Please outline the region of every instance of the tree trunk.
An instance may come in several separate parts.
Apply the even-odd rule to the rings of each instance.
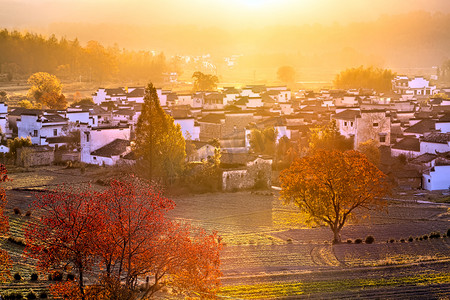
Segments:
[[[337,244],[341,242],[340,231],[338,228],[332,228],[332,229],[334,236],[333,240],[333,244]]]

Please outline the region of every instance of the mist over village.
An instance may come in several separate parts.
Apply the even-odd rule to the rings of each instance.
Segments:
[[[444,0],[389,1],[325,0],[193,0],[189,1],[53,0],[1,0],[0,13],[0,299],[64,299],[87,300],[192,299],[450,299],[450,3]]]

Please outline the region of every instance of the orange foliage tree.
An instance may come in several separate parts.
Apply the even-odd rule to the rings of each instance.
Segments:
[[[5,189],[2,187],[0,187],[0,234],[3,234],[9,231],[9,225],[8,218],[4,214],[5,207],[7,202],[6,197]],[[0,249],[0,281],[3,281],[9,278],[10,275],[11,261],[7,251]],[[4,182],[8,180],[6,167],[2,164],[0,164],[0,182]]]
[[[137,296],[149,297],[165,286],[170,286],[185,294],[200,293],[207,296],[216,294],[220,285],[219,278],[221,274],[219,270],[221,245],[216,234],[208,234],[197,228],[171,221],[166,217],[166,213],[175,207],[173,202],[147,183],[134,177],[121,181],[112,181],[109,188],[102,192],[86,191],[77,193],[60,191],[46,193],[36,201],[36,206],[44,213],[40,223],[30,225],[26,232],[28,255],[37,259],[42,269],[47,270],[54,268],[65,269],[70,266],[78,271],[78,287],[75,291],[73,284],[56,284],[52,289],[56,296],[70,295],[71,299],[132,299]],[[96,283],[86,288],[84,287],[83,276],[86,271]]]
[[[340,242],[340,231],[349,219],[356,218],[354,213],[356,208],[373,209],[382,209],[386,204],[383,198],[389,191],[390,187],[384,174],[361,153],[356,151],[333,151],[319,150],[310,155],[296,160],[289,169],[284,170],[280,175],[281,187],[281,198],[287,203],[292,202],[298,206],[302,212],[307,214],[309,222],[316,224],[324,224],[330,227],[334,235],[333,243]],[[365,217],[362,213],[358,217]]]

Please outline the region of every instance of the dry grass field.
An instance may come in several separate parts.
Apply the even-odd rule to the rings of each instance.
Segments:
[[[385,299],[404,298],[431,299],[450,299],[450,238],[445,236],[450,226],[450,208],[448,204],[439,204],[392,201],[385,212],[373,212],[369,218],[345,227],[342,232],[343,244],[331,245],[332,232],[326,227],[308,228],[305,224],[305,217],[299,214],[296,207],[283,205],[275,193],[269,191],[259,192],[244,191],[232,193],[221,193],[177,196],[173,197],[177,207],[169,214],[172,219],[190,222],[210,230],[216,230],[223,238],[225,245],[222,255],[223,286],[219,297],[226,299],[245,299],[316,298],[320,299],[351,298]],[[33,211],[30,217],[24,216],[34,198],[33,194],[63,184],[72,186],[91,184],[95,187],[100,175],[111,171],[103,168],[87,168],[86,173],[81,174],[80,169],[68,169],[58,166],[52,166],[27,170],[11,169],[11,181],[6,184],[11,231],[9,235],[19,241],[23,236],[23,226],[39,213]],[[43,273],[37,282],[29,281],[30,275],[35,272],[33,262],[22,257],[23,247],[12,242],[6,236],[1,239],[1,246],[10,252],[14,262],[13,274],[19,272],[24,279],[12,282],[2,285],[2,290],[44,291],[49,282]],[[355,244],[356,239],[364,240],[369,234],[375,238],[374,244]],[[440,232],[439,238],[430,238],[430,232]],[[21,216],[14,214],[13,208],[20,208]]]

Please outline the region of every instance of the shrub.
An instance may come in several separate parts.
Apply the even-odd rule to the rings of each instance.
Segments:
[[[17,294],[16,292],[15,299],[23,299],[23,297],[22,293],[18,292]]]
[[[450,227],[447,231],[447,234],[446,234],[448,238],[450,235]]]
[[[435,239],[436,237],[436,239],[440,238],[441,234],[440,236],[440,232],[432,232],[429,236],[430,239]]]
[[[48,298],[47,292],[43,291],[39,294],[39,298],[41,299],[45,299]]]
[[[16,207],[16,208],[13,209],[14,213],[14,214],[19,215],[21,215],[21,210],[20,209]]]
[[[408,240],[409,242],[413,242],[414,241],[413,237],[409,237]]]
[[[25,214],[25,216],[30,217],[31,215],[31,211],[27,211]]]
[[[37,281],[38,279],[38,274],[36,273],[32,273],[30,278],[32,282],[33,281]]]
[[[9,238],[8,236],[8,241],[10,241],[10,242],[20,246],[26,246],[22,239],[16,238],[10,236]]]
[[[35,299],[37,298],[35,293],[32,291],[30,291],[26,296],[27,299]]]
[[[351,238],[350,240],[349,238],[346,242],[349,244],[353,243],[352,242]]]
[[[288,242],[286,243],[292,244],[292,238],[291,240],[290,238],[286,240]]]
[[[21,275],[19,273],[15,273],[13,277],[14,277],[14,280],[18,280],[16,281],[21,280]]]
[[[423,237],[419,237],[419,240],[422,241],[423,239]]]
[[[62,281],[63,277],[63,274],[59,272],[56,272],[49,274],[48,279],[51,281]]]
[[[423,238],[425,240],[427,240],[428,239],[428,235],[424,235]]]
[[[73,274],[69,274],[71,273],[67,274],[67,280],[72,281],[75,279],[75,275]]]
[[[390,243],[394,243],[395,241],[396,240],[392,239],[391,238]]]
[[[362,239],[356,239],[354,243],[357,244],[361,244],[362,243]]]
[[[400,241],[401,243],[405,243],[405,239],[401,239]]]
[[[365,242],[366,244],[370,244],[374,243],[375,240],[374,237],[369,235],[369,236],[366,237]]]

